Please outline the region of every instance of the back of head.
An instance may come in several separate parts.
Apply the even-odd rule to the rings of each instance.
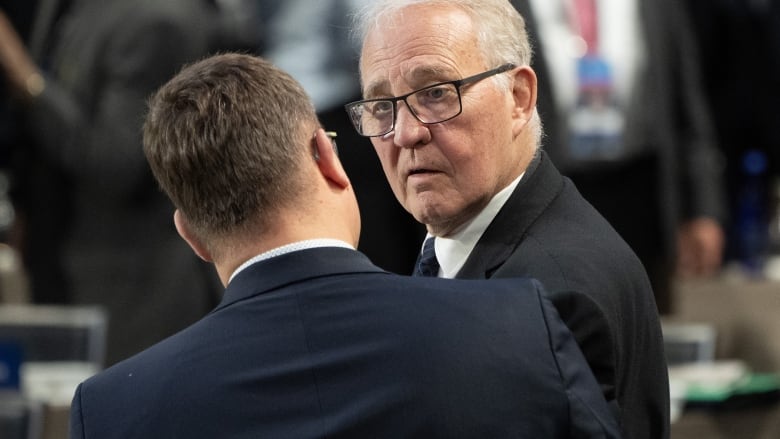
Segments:
[[[152,97],[144,127],[144,151],[156,179],[177,208],[186,218],[193,232],[206,244],[241,239],[242,234],[263,230],[277,211],[294,203],[306,187],[307,180],[300,178],[300,162],[311,154],[309,138],[318,126],[314,108],[304,90],[293,78],[267,61],[254,56],[239,54],[220,54],[187,66]]]

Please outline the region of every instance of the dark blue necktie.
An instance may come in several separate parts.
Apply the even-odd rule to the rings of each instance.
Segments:
[[[439,263],[436,257],[434,244],[435,240],[435,237],[429,237],[424,243],[422,252],[418,258],[414,272],[414,276],[437,277],[440,268]]]

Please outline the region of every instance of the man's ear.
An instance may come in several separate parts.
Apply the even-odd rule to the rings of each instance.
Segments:
[[[512,114],[514,122],[514,134],[518,135],[531,119],[535,110],[537,98],[537,78],[535,73],[529,66],[523,66],[515,69],[512,85],[512,93],[514,101],[514,108]]]
[[[207,262],[213,262],[213,258],[211,257],[210,253],[193,232],[185,216],[177,209],[174,211],[174,221],[176,229],[179,234],[187,243],[192,249],[197,256]]]
[[[315,162],[323,176],[332,183],[341,188],[345,188],[350,186],[350,181],[339,159],[333,142],[323,129],[320,128],[315,132],[314,151]]]

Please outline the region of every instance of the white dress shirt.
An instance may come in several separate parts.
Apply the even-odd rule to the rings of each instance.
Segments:
[[[448,237],[436,237],[435,244],[435,251],[440,268],[438,277],[449,278],[454,278],[462,267],[484,232],[504,205],[522,178],[524,174],[520,176],[495,195],[481,212],[466,224],[457,232]]]
[[[260,254],[246,261],[237,268],[230,277],[228,283],[240,272],[255,263],[285,254],[306,249],[325,247],[338,247],[354,249],[354,247],[343,241],[335,239],[314,239],[308,240],[300,241],[281,246]]]

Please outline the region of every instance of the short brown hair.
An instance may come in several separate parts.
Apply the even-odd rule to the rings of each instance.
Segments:
[[[149,103],[149,109],[143,131],[144,151],[157,182],[185,217],[196,235],[208,244],[255,226],[263,226],[268,215],[289,204],[304,190],[306,183],[299,175],[300,161],[311,154],[309,139],[318,125],[314,108],[304,89],[288,74],[261,58],[243,54],[219,54],[188,66],[155,93]]]

